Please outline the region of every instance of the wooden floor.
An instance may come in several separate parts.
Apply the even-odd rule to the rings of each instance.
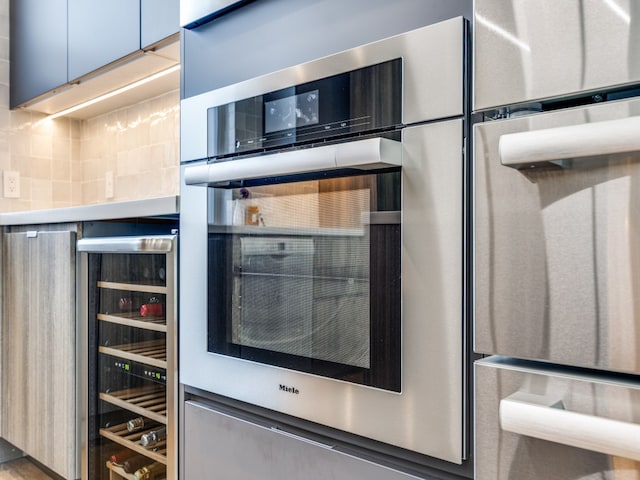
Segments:
[[[0,464],[0,480],[55,480],[54,478],[43,471],[33,462],[26,458],[21,458]]]

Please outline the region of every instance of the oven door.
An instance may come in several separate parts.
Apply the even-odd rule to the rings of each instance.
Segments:
[[[474,131],[476,180],[476,318],[475,347],[477,352],[553,361],[562,364],[639,373],[640,369],[639,345],[640,309],[637,292],[640,282],[640,257],[637,246],[640,223],[640,99],[572,109],[477,125]]]
[[[202,173],[197,166],[188,172],[187,182],[198,181],[204,174],[214,204],[219,205],[210,219],[208,237],[208,323],[207,352],[224,355],[398,392],[401,381],[401,306],[400,273],[401,251],[401,209],[400,142],[376,138],[352,143],[209,164]],[[297,387],[283,384],[280,389],[296,391]],[[286,175],[274,178],[276,172]]]
[[[184,187],[181,193],[181,382],[187,385],[444,460],[461,463],[466,454],[463,335],[463,194],[462,119],[403,128],[401,141],[373,138],[214,163],[183,166]]]

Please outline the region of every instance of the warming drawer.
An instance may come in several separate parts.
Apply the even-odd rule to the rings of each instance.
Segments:
[[[208,478],[243,480],[264,479],[286,479],[291,478],[311,480],[349,480],[356,479],[379,480],[420,480],[415,476],[401,472],[343,452],[330,443],[323,443],[296,435],[273,425],[254,423],[247,413],[244,418],[238,418],[218,409],[215,404],[204,403],[199,400],[185,401],[183,418],[184,458],[181,464],[183,469],[181,477],[186,480],[196,480]]]
[[[549,361],[561,364],[640,374],[640,305],[636,294],[640,281],[640,257],[637,246],[640,229],[640,98],[483,123],[474,126],[475,215],[475,351],[479,353]]]
[[[476,480],[483,480],[597,480],[637,479],[640,465],[640,381],[627,377],[609,377],[497,357],[490,357],[475,363],[476,418]]]

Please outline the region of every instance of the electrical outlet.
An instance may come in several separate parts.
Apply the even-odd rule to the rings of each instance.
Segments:
[[[5,171],[3,175],[3,179],[4,195],[5,198],[20,198],[20,175],[18,171]]]
[[[105,173],[105,197],[106,199],[110,199],[114,197],[114,178],[112,170]]]

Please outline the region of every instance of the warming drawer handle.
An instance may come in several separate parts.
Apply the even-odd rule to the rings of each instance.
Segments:
[[[401,144],[396,141],[378,137],[353,142],[310,148],[240,159],[195,166],[185,168],[185,184],[190,185],[199,185],[223,187],[233,182],[237,181],[349,168],[365,170],[401,165]]]
[[[502,135],[499,140],[499,154],[502,165],[517,168],[535,167],[543,163],[568,159],[583,159],[587,157],[602,156],[611,154],[635,152],[640,151],[640,115],[634,117],[569,126],[516,133]]]
[[[500,423],[503,430],[518,434],[563,444],[609,455],[624,457],[640,461],[640,425],[626,422],[573,412],[558,408],[507,398],[500,401]]]

